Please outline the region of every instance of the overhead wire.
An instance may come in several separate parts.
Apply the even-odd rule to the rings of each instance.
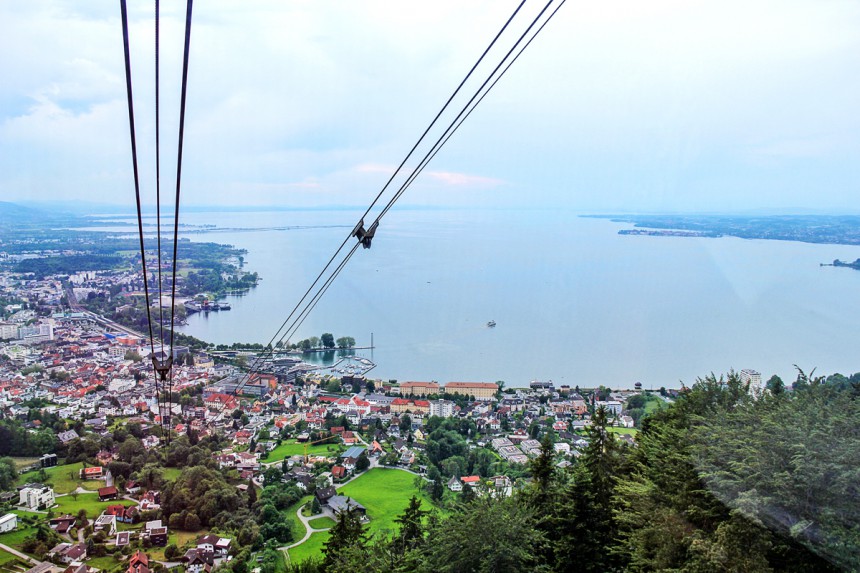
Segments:
[[[412,173],[376,218],[375,223],[379,222],[384,217],[417,177],[453,135],[510,68],[513,64],[563,5],[566,0],[562,0],[556,8],[538,29],[535,33],[522,47],[516,55],[482,94],[478,97],[480,93],[535,25],[554,0],[550,0],[547,4],[487,78],[481,86],[438,140],[434,146]]]
[[[155,338],[153,329],[143,228],[141,199],[137,155],[129,42],[127,5],[125,0],[120,0],[124,50],[131,144],[140,249],[149,340],[155,375],[156,402],[162,428],[166,427],[166,440],[170,442],[169,418],[173,388],[173,358],[175,351],[176,277],[177,273],[179,210],[181,194],[181,171],[183,150],[189,55],[193,0],[187,0],[185,35],[181,89],[173,236],[173,255],[171,280],[169,357],[165,352],[163,293],[160,181],[160,94],[159,61],[160,9],[159,0],[155,0],[155,108],[156,158],[156,202],[159,311],[159,336],[161,356],[168,356],[163,361],[159,360],[155,350]],[[168,416],[164,416],[162,396],[166,385]],[[159,390],[159,377],[163,385]]]
[[[170,349],[172,359],[175,354],[174,344],[175,340],[175,308],[178,249],[179,210],[181,191],[181,175],[183,152],[185,116],[186,108],[188,69],[190,46],[193,0],[187,0],[186,11],[186,19],[181,87],[179,126],[176,177],[173,241],[173,254],[171,304]],[[172,408],[173,374],[173,367],[169,373],[168,398],[168,408]],[[170,433],[168,428],[168,445],[170,440]]]
[[[154,5],[155,11],[155,134],[156,184],[156,207],[157,241],[158,286],[159,300],[158,304],[159,312],[159,335],[161,355],[165,356],[164,337],[163,284],[162,244],[161,227],[160,175],[160,118],[159,99],[160,95],[159,72],[159,45],[160,15],[159,0],[155,0]],[[156,402],[159,411],[160,423],[163,430],[164,422],[162,417],[161,394],[163,387],[159,388],[159,377],[157,372],[155,378]]]
[[[565,2],[564,0],[556,7],[496,77],[496,74],[527,36],[555,0],[549,0],[527,28],[492,71],[405,181],[385,206],[369,228],[375,228],[406,190],[475,109],[554,16]],[[278,339],[277,344],[295,333],[343,269],[356,250],[360,243],[356,243],[350,251],[293,321],[292,325]],[[275,347],[273,343],[311,291],[354,233],[343,242],[296,306],[267,345],[263,353],[256,358],[254,364],[245,377],[236,387],[236,394],[242,389],[262,362],[272,356]],[[409,153],[360,219],[359,226],[379,199],[423,139],[442,114],[440,112]],[[470,71],[466,79],[471,75],[481,61],[522,6],[522,2]],[[453,99],[453,94],[442,108],[443,112]],[[455,91],[454,96],[462,88],[465,78]]]
[[[126,74],[127,100],[129,117],[131,146],[137,215],[141,260],[149,336],[151,351],[154,356],[155,351],[152,324],[150,310],[150,304],[143,229],[139,178],[136,141],[131,70],[127,13],[126,0],[120,0],[123,37],[125,70]]]
[[[525,4],[526,0],[522,0],[480,56],[449,97],[445,103],[406,155],[392,175],[376,196],[360,219],[366,217],[408,161],[412,155],[472,75]],[[265,347],[274,349],[273,345],[281,332],[311,292],[352,237],[353,233],[349,233],[320,272]],[[248,371],[252,372],[263,361],[267,359],[258,357]]]

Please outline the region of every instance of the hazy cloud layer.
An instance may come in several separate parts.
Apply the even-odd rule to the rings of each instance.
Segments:
[[[860,3],[849,1],[811,0],[679,1],[587,3],[570,1],[422,174],[402,202],[429,205],[559,205],[585,210],[783,209],[858,210],[860,138]],[[195,4],[183,175],[184,202],[191,204],[295,205],[368,204],[515,6],[515,2],[232,2],[213,0]],[[118,2],[45,1],[0,3],[0,197],[4,200],[75,199],[132,203],[133,191]],[[139,147],[145,193],[152,195],[154,174],[152,2],[129,2]],[[172,190],[185,3],[162,2],[162,185]],[[514,34],[544,5],[528,1]]]

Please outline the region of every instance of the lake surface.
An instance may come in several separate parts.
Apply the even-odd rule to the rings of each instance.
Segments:
[[[525,386],[533,378],[568,385],[630,387],[639,380],[646,388],[693,383],[698,376],[748,368],[759,370],[765,379],[776,372],[788,383],[795,378],[794,364],[823,373],[860,371],[856,349],[860,326],[860,271],[822,266],[818,263],[860,258],[860,247],[773,241],[617,235],[626,225],[557,211],[447,210],[395,210],[384,219],[370,250],[360,249],[292,340],[329,333],[354,337],[359,345],[370,345],[372,332],[375,351],[358,352],[379,364],[369,375],[385,379],[455,381],[505,381],[508,386]],[[229,297],[233,311],[192,315],[181,331],[213,343],[268,342],[356,221],[360,212],[340,210],[250,213],[190,213],[182,217],[187,224],[251,228],[324,225],[328,228],[229,231],[186,235],[193,240],[228,243],[248,250],[246,269],[259,272],[264,280],[247,295]]]

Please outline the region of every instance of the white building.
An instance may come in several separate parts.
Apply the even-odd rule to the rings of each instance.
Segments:
[[[136,384],[135,379],[113,378],[108,384],[108,392],[112,394],[120,394],[131,390],[135,388]]]
[[[761,375],[759,372],[751,369],[742,369],[740,372],[740,381],[745,384],[749,384],[749,389],[751,393],[760,393],[764,388]]]
[[[6,340],[16,339],[18,334],[18,325],[13,323],[0,323],[0,339],[8,339]]]
[[[14,530],[17,526],[17,515],[10,513],[0,518],[0,533],[2,533]]]
[[[595,401],[595,407],[603,407],[606,409],[610,416],[620,416],[622,409],[622,403],[613,399],[608,401]]]
[[[42,484],[34,483],[25,485],[20,491],[20,498],[19,505],[26,507],[31,510],[42,509],[52,507],[55,503],[54,490],[50,487]]]
[[[429,416],[450,417],[454,416],[454,402],[447,400],[431,400],[430,404]]]

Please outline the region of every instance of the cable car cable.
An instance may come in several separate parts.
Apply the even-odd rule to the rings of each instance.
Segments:
[[[143,228],[137,155],[134,114],[133,107],[133,94],[130,58],[126,0],[120,0],[123,37],[125,69],[126,75],[127,101],[129,117],[131,146],[133,169],[139,236],[140,249],[148,327],[151,350],[152,354],[155,354],[152,324],[150,313],[148,285],[146,266]]]
[[[420,144],[486,56],[525,4],[526,0],[522,0],[471,68],[422,134],[364,213],[362,219],[369,213]],[[354,233],[350,233],[343,241],[318,275],[270,340],[267,347],[272,346],[284,328],[307,297],[317,284],[339,254],[354,235]],[[258,356],[249,372],[253,371],[261,360]]]
[[[539,13],[532,22],[493,70],[421,161],[394,196],[386,205],[370,227],[372,233],[382,218],[441,149],[510,68],[513,64],[555,15],[564,3],[563,0],[507,64],[497,77],[493,78],[528,35],[554,1],[550,0]],[[314,308],[357,249],[358,242],[299,314],[278,342],[282,341],[284,337],[296,331]],[[307,292],[272,339],[263,354],[257,357],[252,371],[275,350],[272,344],[280,332],[307,296]],[[308,292],[313,288],[342,248],[342,244],[312,285]],[[356,236],[356,231],[363,228],[363,216],[351,236]],[[383,190],[384,191],[405,163],[405,159]],[[251,374],[249,374],[241,384],[237,386],[237,393],[244,386]],[[364,214],[367,215],[382,193],[382,191]],[[427,129],[419,141],[423,140],[430,128]],[[407,160],[415,150],[416,145],[407,156]],[[358,236],[360,243],[363,237]],[[438,114],[431,127],[438,118]]]

